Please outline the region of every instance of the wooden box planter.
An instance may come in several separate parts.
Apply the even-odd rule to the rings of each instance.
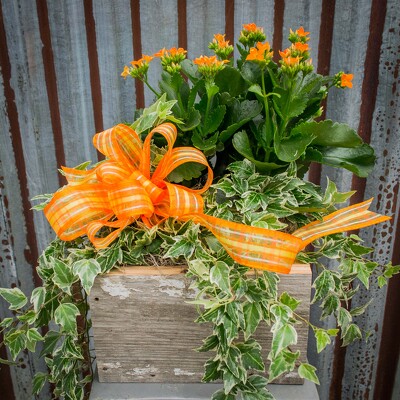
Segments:
[[[194,299],[195,293],[189,289],[190,281],[184,274],[184,267],[127,267],[97,278],[91,292],[90,301],[98,374],[100,382],[134,382],[193,383],[200,382],[203,375],[203,366],[206,360],[211,357],[212,353],[199,353],[193,350],[202,345],[202,340],[210,334],[210,324],[196,324],[192,322],[198,317],[194,306],[184,301]],[[294,265],[290,275],[281,275],[280,290],[289,292],[302,301],[296,312],[305,318],[309,318],[311,282],[311,271],[309,265]],[[298,343],[292,350],[300,349],[304,361],[307,353],[308,326],[297,325]],[[265,350],[270,347],[271,335],[266,325],[260,325],[256,338]],[[304,383],[296,373],[290,373],[280,379],[275,383],[294,384]]]

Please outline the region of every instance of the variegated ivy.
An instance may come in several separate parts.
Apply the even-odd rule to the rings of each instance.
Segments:
[[[380,266],[364,257],[371,252],[356,235],[335,234],[314,242],[314,249],[300,254],[298,260],[314,264],[318,275],[314,282],[315,293],[312,301],[320,305],[322,319],[332,315],[337,321],[337,327],[327,330],[312,324],[295,313],[299,302],[293,293],[280,293],[279,288],[279,275],[269,272],[248,275],[246,267],[235,264],[211,234],[191,222],[184,223],[168,220],[161,226],[150,229],[138,224],[129,226],[109,248],[96,251],[85,237],[71,242],[56,240],[50,244],[39,259],[38,273],[43,282],[42,286],[35,289],[29,299],[18,289],[0,289],[0,294],[15,314],[0,322],[0,329],[13,360],[25,349],[34,352],[38,343],[50,373],[36,373],[33,384],[34,394],[39,393],[47,380],[54,384],[54,395],[68,400],[83,399],[88,397],[87,386],[92,378],[91,362],[88,336],[91,323],[88,314],[89,308],[87,299],[96,276],[121,265],[146,265],[156,258],[176,263],[187,262],[188,274],[199,294],[193,304],[200,312],[196,322],[211,324],[212,333],[197,350],[210,352],[210,358],[205,365],[204,382],[223,379],[223,388],[213,395],[213,400],[248,399],[274,399],[266,384],[284,373],[296,369],[300,376],[318,383],[315,367],[299,361],[300,352],[291,350],[297,341],[297,324],[308,324],[315,336],[317,351],[321,352],[339,333],[345,346],[362,337],[362,333],[353,318],[363,313],[368,305],[352,309],[348,309],[348,302],[358,291],[357,281],[368,288],[371,276],[377,276],[379,285],[384,285],[388,278],[400,270],[400,266]],[[256,174],[254,164],[245,160],[229,165],[230,174],[223,177],[209,193],[205,200],[207,213],[255,226],[291,231],[334,210],[335,204],[345,202],[353,193],[339,193],[332,182],[328,182],[325,192],[315,185],[297,178],[296,166],[292,163],[285,172],[274,176]],[[254,336],[262,321],[270,327],[273,337],[267,358],[263,358],[260,345]],[[337,268],[331,269],[319,262],[322,256],[337,261]],[[45,334],[41,327],[52,326]]]

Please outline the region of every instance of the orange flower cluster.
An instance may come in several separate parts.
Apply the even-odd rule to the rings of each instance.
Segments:
[[[182,48],[173,47],[168,50],[164,48],[155,53],[153,57],[159,57],[161,60],[161,64],[164,70],[172,74],[177,73],[182,69],[180,64],[186,57],[187,51]]]
[[[134,78],[144,79],[146,77],[148,69],[149,69],[149,64],[152,60],[155,57],[147,55],[143,55],[141,56],[143,57],[138,60],[134,61],[136,60],[131,61],[131,63],[132,67],[124,66],[124,70],[121,74],[121,76],[125,78],[129,75],[133,77]]]
[[[310,32],[306,32],[302,26],[294,32],[292,31],[294,30],[290,29],[289,41],[293,43],[299,42],[304,43],[306,43],[310,38],[307,36],[311,33]]]
[[[254,47],[254,45],[258,42],[262,42],[266,39],[266,35],[264,34],[263,29],[262,27],[258,27],[256,24],[252,23],[248,24],[244,24],[242,30],[240,34],[239,41],[241,43],[245,46]]]
[[[213,41],[209,44],[209,48],[214,51],[216,55],[220,58],[224,60],[228,58],[233,51],[234,50],[233,46],[229,44],[229,40],[225,40],[225,34],[215,34],[214,37]]]
[[[288,48],[284,50],[279,52],[281,59],[282,70],[290,73],[294,74],[301,70],[306,73],[313,71],[312,61],[309,57],[309,46],[306,41],[310,40],[308,36],[310,32],[306,32],[302,26],[294,32],[294,31],[290,29],[289,41],[293,44]]]
[[[225,64],[229,62],[228,60],[218,60],[216,56],[201,56],[193,60],[193,61],[198,67],[199,72],[206,78],[213,79],[218,72],[223,69]]]
[[[353,87],[352,78],[353,80],[353,74],[346,74],[342,71],[338,73],[337,73],[334,78],[334,85],[340,88],[346,88],[344,87],[351,88]]]
[[[264,67],[269,63],[273,56],[273,51],[272,51],[269,43],[268,42],[264,43],[258,42],[256,46],[257,47],[254,47],[250,48],[249,54],[247,55],[246,60],[251,61],[253,61],[257,63],[262,67]]]

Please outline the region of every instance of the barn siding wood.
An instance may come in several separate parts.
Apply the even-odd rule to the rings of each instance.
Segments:
[[[190,57],[211,53],[206,47],[214,33],[227,31],[238,38],[242,23],[255,22],[263,27],[275,49],[286,47],[288,30],[303,25],[311,34],[311,53],[316,68],[355,73],[353,90],[332,91],[326,107],[326,117],[348,123],[371,141],[377,152],[378,162],[373,174],[366,181],[355,178],[349,173],[325,167],[313,169],[324,186],[327,176],[334,180],[341,190],[348,190],[352,184],[358,187],[361,199],[374,195],[377,210],[396,215],[391,224],[361,232],[369,244],[375,236],[378,259],[400,261],[393,249],[399,244],[399,142],[399,37],[400,3],[395,0],[359,0],[351,3],[343,0],[257,1],[206,1],[194,0],[158,1],[121,0],[114,2],[104,0],[44,1],[16,0],[1,0],[5,38],[1,39],[0,122],[1,240],[0,254],[1,262],[0,286],[17,285],[28,292],[35,286],[34,259],[54,235],[42,214],[29,211],[31,204],[29,200],[35,194],[55,191],[62,180],[56,171],[64,157],[69,165],[97,157],[90,145],[93,133],[122,121],[132,121],[135,104],[148,104],[154,98],[149,89],[142,95],[131,79],[124,80],[119,76],[125,64],[144,53],[151,53],[165,47],[187,44]],[[396,329],[391,305],[400,304],[398,277],[389,288],[388,305],[385,292],[373,287],[374,304],[361,323],[363,329],[376,328],[369,344],[359,343],[342,352],[336,343],[335,357],[333,347],[317,355],[311,338],[309,360],[318,367],[321,384],[319,388],[321,398],[338,400],[361,396],[367,400],[388,398],[392,388],[399,347],[385,326]],[[24,399],[33,371],[41,368],[34,359],[22,355],[26,369],[11,368],[16,399]],[[368,298],[364,290],[353,306],[360,304]],[[148,76],[154,88],[158,68]],[[6,314],[6,307],[3,301],[0,306],[0,318]],[[381,42],[372,38],[379,37],[379,29],[383,30]],[[332,21],[332,40],[327,36]],[[392,393],[395,399],[399,389],[397,385]],[[317,305],[311,317],[317,319]],[[387,386],[384,392],[378,390]]]

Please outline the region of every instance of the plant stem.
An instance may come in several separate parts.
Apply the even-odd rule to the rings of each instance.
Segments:
[[[158,98],[160,98],[161,95],[149,84],[147,79],[143,79],[143,81],[147,86],[157,97]]]
[[[265,114],[265,123],[264,127],[265,131],[265,136],[267,139],[268,144],[268,148],[270,148],[270,145],[272,140],[273,139],[269,137],[268,127],[272,124],[270,124],[270,119],[268,101],[266,92],[265,83],[264,68],[262,68],[261,71],[261,75],[262,91],[264,104]],[[264,161],[268,163],[271,150],[267,149],[265,149],[265,156]]]

